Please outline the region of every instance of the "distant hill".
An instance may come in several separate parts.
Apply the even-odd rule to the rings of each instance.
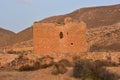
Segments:
[[[33,31],[32,27],[30,27],[16,34],[14,37],[10,38],[10,40],[8,42],[9,45],[22,42],[27,41],[33,39]]]
[[[87,25],[88,28],[93,28],[105,26],[114,24],[120,22],[120,4],[116,5],[108,6],[95,7],[85,8],[82,8],[77,10],[71,13],[63,15],[55,16],[44,19],[38,22],[51,23],[56,23],[63,24],[64,22],[64,18],[69,17],[70,17],[75,21],[84,21]],[[27,30],[28,37],[26,38],[30,37],[28,38],[33,38],[32,31],[32,27],[27,29],[23,31],[22,32],[22,34],[21,33],[21,32],[19,33],[18,34],[20,35],[21,34],[21,35],[25,33],[26,33]]]
[[[105,6],[95,7],[82,8],[72,12],[68,14],[55,16],[44,19],[40,21],[37,22],[44,23],[55,23],[62,24],[64,23],[64,19],[67,17],[71,17],[73,20],[74,21],[83,21],[87,24],[88,32],[88,36],[87,34],[88,39],[88,43],[94,42],[91,44],[90,45],[90,51],[106,51],[104,50],[110,51],[108,50],[115,51],[119,51],[120,49],[120,41],[119,37],[120,37],[119,35],[120,29],[119,29],[114,26],[120,27],[120,4],[116,4],[118,5]],[[11,44],[17,43],[24,42],[22,41],[32,40],[33,38],[33,27],[30,27],[25,30],[18,33],[7,42]],[[104,29],[108,31],[106,32],[101,35],[101,34],[102,33],[97,33],[97,35],[93,34],[96,33],[96,29],[99,32],[104,28]],[[112,31],[110,31],[110,29],[112,26]],[[98,41],[96,38],[97,36],[99,39]],[[114,31],[114,28],[117,28],[115,29],[117,32]],[[93,35],[95,36],[91,36],[91,34]],[[112,36],[115,35],[116,37]],[[107,36],[108,34],[109,36],[109,37]]]
[[[64,23],[64,18],[66,17],[70,17],[75,21],[84,21],[86,23],[88,28],[92,28],[102,26],[112,25],[112,24],[120,22],[120,4],[117,5],[107,6],[94,7],[86,8],[82,8],[75,11],[71,13],[64,15],[50,17],[45,19],[41,21],[38,22],[42,22],[49,23],[47,22],[54,23],[62,23],[60,24]]]
[[[9,41],[8,40],[16,35],[15,34],[15,33],[11,31],[3,29],[4,28],[0,28],[0,47],[7,45],[8,45]]]

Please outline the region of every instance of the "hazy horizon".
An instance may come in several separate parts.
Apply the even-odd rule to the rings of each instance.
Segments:
[[[59,1],[53,0],[51,1],[47,0],[41,1],[43,0],[11,0],[13,1],[7,0],[1,0],[0,7],[1,12],[0,17],[0,27],[14,32],[19,32],[23,30],[28,27],[30,27],[33,23],[33,22],[42,20],[43,19],[48,17],[57,15],[66,14],[71,12],[77,9],[83,8],[86,7],[100,6],[104,6],[111,5],[120,4],[120,0],[109,0],[101,1],[103,0],[99,1],[93,0],[92,2],[90,1],[81,1],[83,0],[75,1],[70,1],[68,2],[63,0]]]

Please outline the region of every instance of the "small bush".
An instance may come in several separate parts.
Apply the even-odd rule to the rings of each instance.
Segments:
[[[54,58],[53,58],[49,56],[45,56],[39,59],[40,64],[40,68],[46,68],[52,66],[54,63]]]
[[[23,54],[25,52],[18,51],[10,50],[6,52],[9,54]]]
[[[97,60],[95,61],[96,65],[103,67],[102,66],[108,67],[107,66],[111,67],[109,66],[117,66],[119,65],[113,62],[110,62],[106,60]]]
[[[39,62],[35,62],[33,65],[29,65],[29,64],[24,65],[19,68],[19,71],[31,71],[36,70],[40,68],[40,63]]]
[[[63,59],[58,62],[58,63],[62,64],[67,67],[72,67],[72,63],[66,59]]]
[[[49,56],[45,56],[41,58],[36,58],[35,60],[31,59],[28,58],[26,54],[19,54],[19,56],[13,60],[13,61],[8,64],[8,67],[14,70],[23,71],[33,71],[34,70],[46,68],[51,66],[55,63],[54,62],[53,58]]]
[[[25,54],[21,54],[17,57],[19,58],[16,58],[11,62],[8,64],[8,67],[11,69],[19,71],[31,71],[36,70],[40,68],[40,62],[36,60],[34,60],[27,58]]]
[[[79,60],[80,58],[80,56],[74,56],[72,57],[73,61]]]
[[[73,69],[73,76],[76,78],[82,78],[82,80],[86,80],[87,78],[91,78],[93,80],[118,80],[118,76],[114,74],[109,72],[104,68],[103,69],[102,65],[99,65],[95,62],[94,62],[87,60],[77,60],[76,62],[75,60],[75,65]]]
[[[66,73],[67,69],[63,64],[58,63],[54,63],[53,69],[52,70],[52,74],[57,75],[58,74],[62,74]]]
[[[77,78],[79,78],[83,76],[85,75],[83,74],[88,74],[86,73],[90,72],[88,68],[87,67],[89,66],[89,68],[95,65],[90,66],[91,65],[88,61],[80,60],[81,59],[75,61],[75,65],[73,69],[73,76]]]
[[[16,51],[11,50],[6,52],[9,54],[16,54]]]

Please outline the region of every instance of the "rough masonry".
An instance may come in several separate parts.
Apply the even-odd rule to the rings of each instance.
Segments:
[[[86,24],[83,22],[72,22],[71,19],[68,18],[64,20],[65,24],[45,23],[34,23],[33,27],[34,31],[33,29],[34,39],[34,52],[43,55],[54,53],[71,53],[86,52],[87,50],[86,33]]]

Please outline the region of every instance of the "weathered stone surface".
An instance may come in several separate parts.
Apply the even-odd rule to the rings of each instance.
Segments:
[[[52,23],[36,23],[33,25],[34,29],[33,31],[34,35],[34,49],[35,53],[38,53],[42,55],[47,55],[53,53],[67,53],[71,52],[69,53],[85,52],[87,51],[86,33],[86,24],[83,22],[68,22],[64,25],[63,25]]]

